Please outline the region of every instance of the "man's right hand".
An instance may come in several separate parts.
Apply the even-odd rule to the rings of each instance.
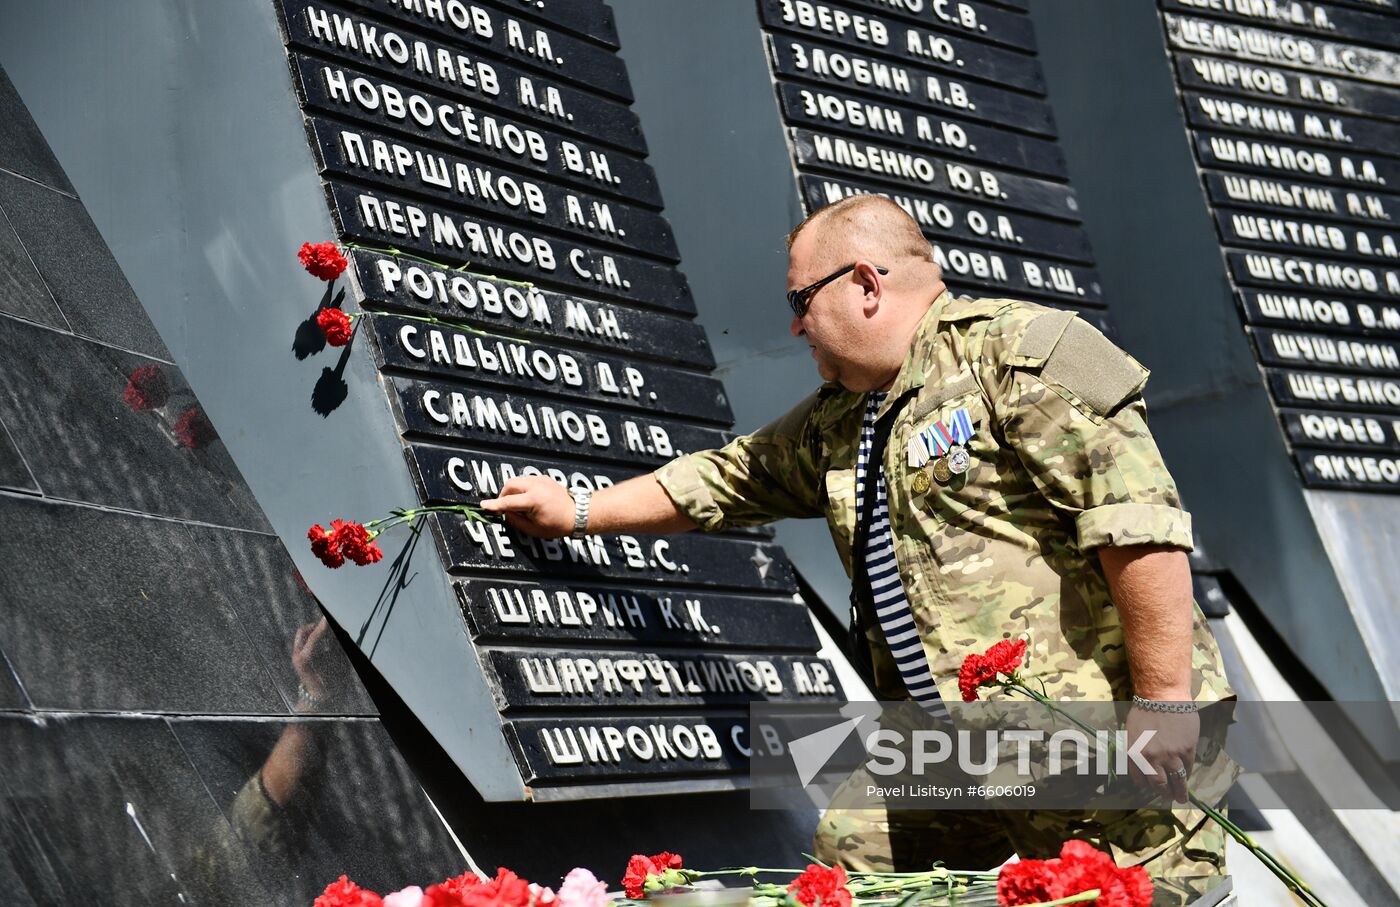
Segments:
[[[508,480],[502,487],[498,498],[481,500],[481,508],[489,512],[502,514],[508,525],[531,536],[542,538],[560,538],[572,534],[575,520],[575,505],[573,497],[562,485],[545,476],[518,476]]]

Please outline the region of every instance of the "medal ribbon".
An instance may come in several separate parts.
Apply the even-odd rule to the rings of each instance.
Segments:
[[[941,421],[934,423],[931,429],[932,436],[938,448],[938,456],[946,456],[955,442],[953,435],[949,428]]]
[[[952,426],[951,441],[960,445],[966,445],[974,434],[974,430],[968,409],[960,408],[953,413],[951,418]],[[939,423],[940,428],[943,423]]]

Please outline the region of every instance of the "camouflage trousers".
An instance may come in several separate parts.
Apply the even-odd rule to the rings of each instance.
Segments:
[[[949,867],[970,870],[994,869],[1015,854],[1023,858],[1047,859],[1057,856],[1064,840],[1082,839],[1111,854],[1120,866],[1142,865],[1154,880],[1154,907],[1188,904],[1219,883],[1225,873],[1225,832],[1196,809],[1101,810],[1084,812],[1054,811],[847,809],[830,809],[822,814],[814,840],[814,854],[826,864],[840,864],[852,871],[915,871],[939,862]],[[848,778],[832,799],[841,803],[846,789],[864,790],[872,781],[862,768]]]

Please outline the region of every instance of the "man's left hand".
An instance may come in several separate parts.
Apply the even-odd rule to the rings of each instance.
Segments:
[[[1155,731],[1154,735],[1140,750],[1142,757],[1154,770],[1152,774],[1146,774],[1138,766],[1135,760],[1129,760],[1129,773],[1135,782],[1181,803],[1188,802],[1187,790],[1190,772],[1194,765],[1196,748],[1200,731],[1200,719],[1198,713],[1160,712],[1133,706],[1128,713],[1126,721],[1127,742],[1129,747],[1145,733]]]

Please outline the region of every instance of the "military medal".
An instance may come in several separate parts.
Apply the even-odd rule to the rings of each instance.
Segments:
[[[915,495],[924,495],[930,490],[931,484],[927,472],[922,469],[915,474],[911,482],[911,489]]]
[[[949,448],[945,459],[950,475],[961,475],[967,472],[971,465],[971,456],[964,445],[970,441],[973,434],[973,426],[967,408],[960,408],[953,413],[950,420],[952,424],[949,433]]]
[[[961,445],[953,445],[947,457],[939,461],[945,463],[950,475],[961,475],[969,470],[971,463],[971,458],[967,450]]]
[[[924,431],[921,436],[930,447],[932,453],[936,452],[930,468],[933,478],[941,484],[947,483],[952,476],[947,457],[954,444],[952,432],[942,421],[938,421],[932,426]]]

